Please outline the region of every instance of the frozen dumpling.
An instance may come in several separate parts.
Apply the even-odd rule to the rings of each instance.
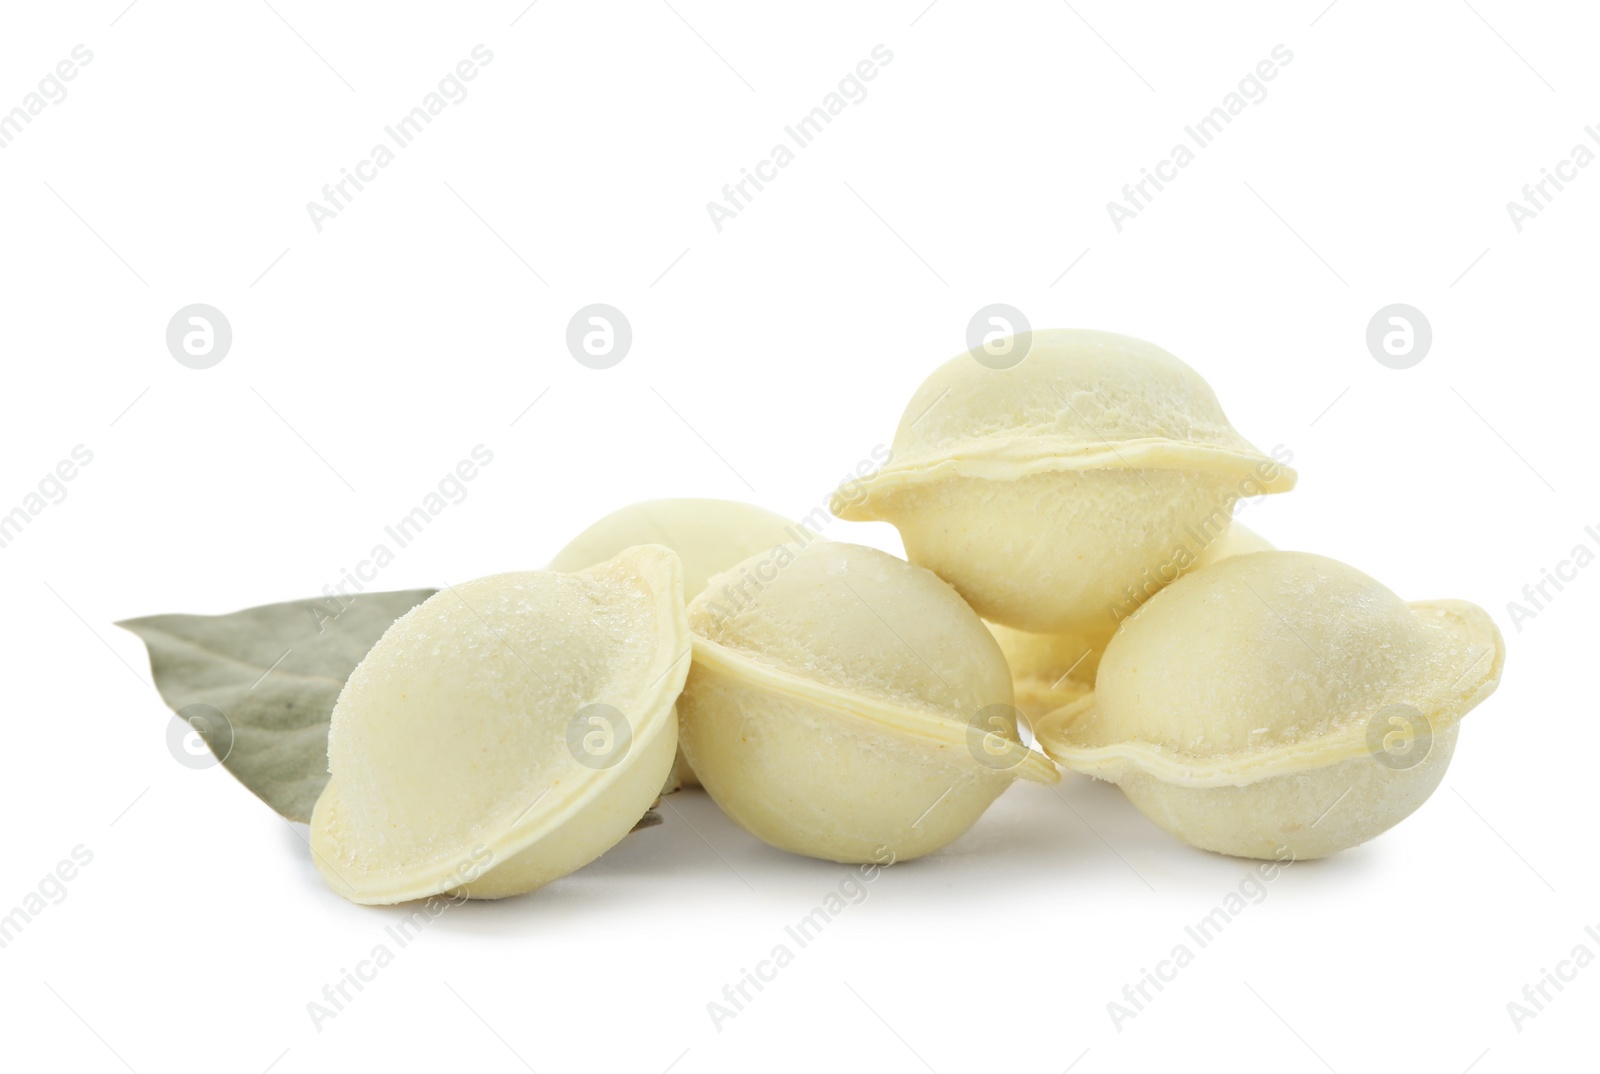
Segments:
[[[814,536],[796,524],[762,508],[735,500],[684,498],[638,502],[606,515],[579,534],[550,561],[550,570],[577,571],[613,557],[626,548],[644,544],[659,544],[676,552],[682,560],[686,601],[700,594],[711,577],[757,554],[795,540],[803,543]],[[700,784],[680,752],[665,791]]]
[[[938,576],[885,553],[858,545],[818,540],[772,563],[761,585],[739,591],[731,601],[715,580],[689,607],[696,657],[679,704],[683,750],[707,791],[730,817],[763,840],[788,851],[841,862],[903,861],[937,850],[967,831],[995,798],[1017,777],[1052,783],[1059,777],[1048,759],[1021,744],[1008,671],[1000,651],[976,614]]]
[[[833,510],[844,519],[889,521],[899,529],[909,559],[948,580],[982,617],[1024,631],[1107,637],[1133,608],[1129,594],[1166,584],[1193,565],[1193,556],[1227,530],[1237,500],[1293,487],[1297,475],[1277,459],[1256,449],[1233,429],[1208,384],[1190,367],[1152,344],[1110,333],[1084,330],[1033,331],[1020,364],[997,370],[964,353],[941,366],[917,389],[894,437],[892,461],[850,493],[836,494]]]
[[[1035,730],[1045,751],[1069,769],[1117,782],[1134,805],[1160,826],[1193,846],[1243,857],[1270,859],[1321,857],[1364,842],[1404,819],[1433,792],[1449,763],[1462,717],[1497,687],[1504,659],[1504,642],[1488,614],[1471,603],[1446,599],[1407,604],[1382,584],[1338,561],[1305,553],[1269,551],[1236,556],[1186,576],[1157,594],[1124,624],[1104,653],[1093,694],[1040,721]]]
[[[646,545],[579,572],[535,571],[495,575],[441,590],[395,622],[351,674],[333,710],[328,749],[331,778],[312,814],[312,847],[318,867],[334,890],[359,903],[393,903],[446,893],[492,899],[533,890],[588,863],[627,834],[655,800],[672,765],[678,739],[672,706],[688,670],[691,656],[678,556],[663,547]]]

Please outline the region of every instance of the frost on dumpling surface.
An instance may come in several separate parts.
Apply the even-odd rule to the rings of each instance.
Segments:
[[[790,521],[758,506],[731,500],[682,498],[645,501],[626,506],[602,518],[578,535],[551,560],[551,570],[576,571],[611,558],[627,548],[644,544],[658,544],[674,550],[683,561],[685,595],[691,599],[704,589],[710,577],[753,555],[792,540]]]
[[[497,575],[446,588],[397,621],[351,675],[335,709],[329,740],[330,769],[340,792],[336,853],[352,866],[404,869],[450,857],[501,832],[545,794],[571,786],[593,772],[579,765],[567,745],[568,724],[580,709],[598,702],[627,713],[661,661],[656,604],[662,598],[640,577],[622,570],[569,574],[541,571]]]
[[[1226,531],[1238,500],[1292,489],[1298,477],[1290,467],[1254,447],[1233,429],[1210,387],[1194,370],[1153,344],[1109,333],[1077,330],[1034,331],[1026,354],[1016,366],[996,370],[963,353],[939,368],[918,389],[902,418],[891,461],[852,490],[840,489],[830,506],[842,519],[890,521],[900,531],[908,558],[945,578],[984,619],[1032,632],[1108,635],[1135,604],[1188,568],[1211,541]]]
[[[1044,437],[1087,444],[1160,438],[1204,444],[1253,453],[1255,449],[1232,428],[1213,390],[1192,368],[1158,346],[1130,337],[1102,331],[1060,329],[1033,331],[1029,354],[1016,366],[1001,371],[986,367],[967,354],[957,355],[929,377],[910,402],[895,438],[895,458],[906,461],[967,443],[1006,438]]]
[[[819,539],[763,572],[772,580],[746,586],[732,598],[722,592],[722,577],[739,580],[747,576],[741,565],[712,580],[707,592],[690,604],[690,625],[696,634],[763,663],[847,693],[966,721],[986,705],[1011,702],[1010,675],[1000,651],[980,619],[952,588],[932,573],[874,549]]]
[[[1108,648],[1100,667],[1095,707],[1073,729],[1073,738],[1086,747],[1134,739],[1192,757],[1205,758],[1303,743],[1347,730],[1390,704],[1412,704],[1427,712],[1462,656],[1450,641],[1384,585],[1334,560],[1302,553],[1264,552],[1235,557],[1198,572],[1166,589],[1132,616]]]

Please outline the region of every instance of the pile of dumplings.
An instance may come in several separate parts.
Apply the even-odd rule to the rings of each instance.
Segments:
[[[393,903],[443,894],[491,899],[530,891],[582,867],[620,841],[663,794],[697,784],[746,831],[785,851],[843,863],[909,861],[958,839],[1014,780],[1053,784],[1065,770],[1116,783],[1138,811],[1186,844],[1223,854],[1274,860],[1320,858],[1371,839],[1414,812],[1443,779],[1463,716],[1498,686],[1504,640],[1484,610],[1454,599],[1408,602],[1357,569],[1315,554],[1279,550],[1232,519],[1240,500],[1293,489],[1296,472],[1236,432],[1205,380],[1155,345],[1107,332],[1055,329],[1015,340],[1026,358],[1003,370],[963,352],[933,372],[908,403],[886,466],[836,493],[831,508],[841,519],[888,521],[900,531],[907,559],[836,539],[752,505],[716,500],[658,500],[625,507],[581,532],[545,569],[496,575],[442,590],[396,621],[350,676],[333,711],[328,747],[331,779],[311,819],[315,861],[334,890],[357,903]]]

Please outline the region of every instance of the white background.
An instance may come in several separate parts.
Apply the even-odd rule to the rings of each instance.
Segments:
[[[1105,0],[776,5],[678,1],[314,5],[301,0],[6,5],[0,35],[0,109],[9,109],[80,42],[95,58],[0,155],[5,393],[0,512],[15,506],[78,443],[94,460],[1,554],[8,722],[0,912],[19,902],[79,843],[94,860],[0,955],[5,1065],[149,1071],[410,1069],[698,1071],[811,1070],[1098,1072],[1178,1068],[1475,1072],[1592,1069],[1600,968],[1587,968],[1519,1032],[1506,1006],[1600,926],[1594,823],[1596,567],[1518,628],[1506,608],[1600,523],[1593,468],[1599,167],[1591,166],[1519,233],[1504,206],[1600,126],[1595,13],[1583,5],[1473,1],[1116,5]],[[1204,373],[1247,438],[1292,449],[1300,488],[1248,507],[1248,523],[1280,544],[1344,558],[1411,598],[1466,597],[1491,610],[1510,644],[1503,689],[1470,717],[1445,785],[1410,821],[1365,847],[1287,871],[1135,1019],[1115,1027],[1106,1007],[1239,884],[1250,864],[1188,849],[1143,820],[1109,784],[1018,785],[947,852],[885,873],[735,1019],[715,1028],[706,1008],[848,872],[765,848],[694,794],[593,866],[530,897],[450,910],[319,1032],[305,1005],[368,953],[403,911],[350,906],[324,888],[298,835],[222,771],[175,764],[141,645],[112,620],[169,611],[216,613],[320,592],[480,442],[495,461],[373,585],[394,590],[537,566],[598,515],[642,497],[719,495],[801,516],[882,442],[922,376],[962,348],[968,318],[991,301],[1019,306],[1036,326],[1104,327],[1156,341]],[[1294,56],[1255,104],[1119,234],[1104,208],[1281,42]],[[319,234],[305,209],[480,42],[495,56],[455,104]],[[719,234],[704,209],[881,42],[894,57],[855,103]],[[591,301],[617,305],[633,324],[634,348],[613,370],[584,369],[563,344],[567,319]],[[1367,320],[1394,301],[1418,306],[1433,324],[1433,349],[1415,369],[1384,369],[1365,348]],[[194,301],[223,310],[235,342],[215,369],[184,369],[166,352],[166,322]],[[899,549],[892,529],[835,522],[829,535]]]

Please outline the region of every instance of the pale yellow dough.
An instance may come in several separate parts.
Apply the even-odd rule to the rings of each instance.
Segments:
[[[556,554],[548,569],[573,572],[609,559],[627,548],[644,544],[657,544],[672,549],[682,559],[685,597],[690,601],[704,589],[711,577],[750,557],[785,543],[805,539],[810,535],[783,517],[751,504],[720,499],[684,498],[644,501],[618,509],[592,524]],[[663,791],[668,793],[682,786],[697,787],[700,783],[680,751]]]
[[[993,638],[954,590],[930,572],[873,549],[820,539],[763,564],[742,564],[727,575],[761,580],[731,601],[716,580],[689,607],[695,659],[679,703],[683,750],[712,798],[740,825],[777,848],[828,860],[857,863],[907,860],[937,850],[964,833],[1015,777],[1053,783],[1059,776],[1047,758],[1024,747],[1017,734],[1009,672]]]
[[[993,369],[965,353],[944,364],[922,384],[907,407],[894,439],[892,460],[851,496],[836,495],[832,508],[843,519],[891,521],[900,531],[909,559],[945,577],[984,618],[1021,630],[1103,637],[1132,609],[1129,593],[1161,586],[1189,566],[1195,553],[1225,532],[1238,499],[1292,488],[1295,471],[1255,448],[1232,428],[1209,385],[1186,364],[1152,344],[1120,335],[1088,330],[1033,331],[1026,357],[1012,369]]]
[[[328,747],[331,780],[313,810],[311,843],[316,863],[333,890],[358,903],[387,904],[445,894],[494,899],[533,890],[588,863],[624,837],[654,801],[673,762],[678,736],[672,708],[691,662],[680,561],[668,548],[644,545],[578,573],[535,571],[491,576],[444,589],[396,621],[350,675],[333,711]]]
[[[705,589],[711,577],[758,553],[807,536],[797,524],[761,507],[736,501],[702,498],[678,498],[638,502],[609,513],[576,536],[550,561],[549,570],[577,571],[613,557],[628,547],[646,544],[662,545],[676,552],[682,561],[685,596],[691,600]]]
[[[1092,690],[1100,659],[1115,630],[1103,631],[1093,636],[1075,633],[1039,634],[988,623],[1011,669],[1017,708],[1030,722],[1079,699]],[[1226,558],[1251,552],[1269,550],[1274,546],[1258,534],[1235,521],[1225,533],[1200,551],[1191,569],[1197,570]]]
[[[1101,653],[1110,640],[1109,636],[1089,637],[1076,633],[1040,634],[1018,630],[993,623],[986,623],[1011,668],[1016,708],[1030,721],[1036,721],[1043,716],[1077,700],[1091,691]]]
[[[1198,570],[1230,558],[1254,552],[1275,550],[1275,546],[1260,534],[1238,522],[1233,522],[1223,536],[1204,547],[1199,553],[1192,569]]]
[[[1388,829],[1415,810],[1441,780],[1456,740],[1459,719],[1497,688],[1504,660],[1504,641],[1487,613],[1467,602],[1444,600],[1407,604],[1384,586],[1346,564],[1307,553],[1267,551],[1233,557],[1183,577],[1153,597],[1125,623],[1104,652],[1093,694],[1046,717],[1035,729],[1041,745],[1064,767],[1118,783],[1138,808],[1164,829],[1196,847],[1250,858],[1317,858],[1357,845]]]

